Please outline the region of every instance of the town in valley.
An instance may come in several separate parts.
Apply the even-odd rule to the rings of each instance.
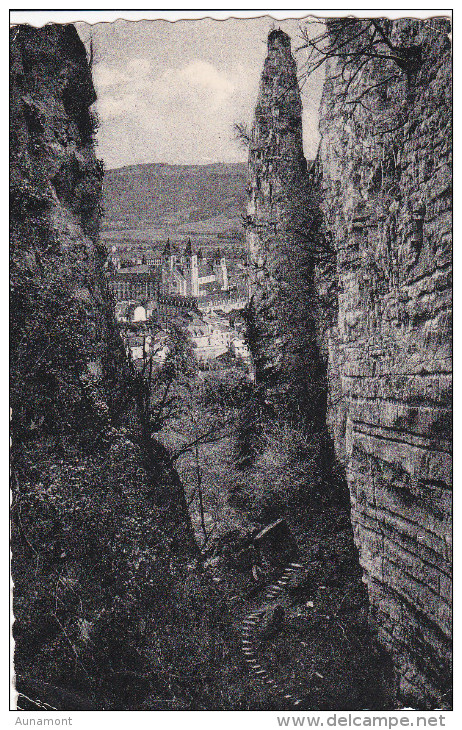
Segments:
[[[187,203],[179,199],[185,191],[181,165],[166,172],[167,165],[143,165],[106,172],[105,206],[107,211],[102,234],[107,250],[106,273],[114,304],[114,312],[127,352],[137,370],[143,369],[148,360],[154,367],[161,368],[169,352],[169,339],[172,327],[181,329],[188,339],[199,372],[208,371],[225,372],[237,367],[251,380],[253,371],[250,352],[245,339],[245,308],[249,300],[249,263],[244,241],[242,184],[245,174],[245,164],[205,166],[193,169],[199,179],[198,187],[191,186]],[[144,195],[147,201],[140,210],[140,200]],[[150,203],[158,194],[161,203]],[[169,189],[164,189],[166,179]]]
[[[155,364],[162,365],[168,353],[169,328],[173,323],[183,328],[191,343],[199,366],[207,371],[229,367],[236,362],[251,371],[250,354],[244,338],[245,321],[242,312],[248,302],[245,258],[227,259],[218,249],[207,257],[200,251],[194,252],[189,238],[184,247],[166,242],[162,253],[123,260],[114,249],[108,259],[108,278],[115,300],[115,317],[120,326],[127,351],[136,365],[142,365],[147,358],[151,358]]]

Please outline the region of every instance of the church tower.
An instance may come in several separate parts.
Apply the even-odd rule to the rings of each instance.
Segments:
[[[221,276],[222,290],[227,291],[229,288],[228,276],[226,260],[225,257],[221,257],[220,262]]]
[[[196,254],[192,254],[191,257],[191,292],[192,296],[199,297],[199,279],[198,262],[198,258]]]

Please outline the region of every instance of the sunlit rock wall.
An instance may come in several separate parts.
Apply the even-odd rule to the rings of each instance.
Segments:
[[[392,61],[381,59],[366,65],[350,87],[347,99],[343,96],[349,76],[343,59],[329,60],[321,108],[321,141],[319,158],[323,179],[323,208],[336,250],[339,323],[327,332],[331,386],[343,398],[333,398],[329,416],[338,453],[345,463],[351,496],[351,511],[356,543],[381,639],[394,655],[403,699],[417,707],[444,707],[449,701],[450,634],[451,446],[451,66],[447,20],[415,21],[400,20],[389,24],[389,37],[396,47],[419,47],[422,62],[415,73],[406,74]]]

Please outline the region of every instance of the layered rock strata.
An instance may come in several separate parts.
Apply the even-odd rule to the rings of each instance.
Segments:
[[[352,523],[370,599],[383,643],[392,651],[400,680],[400,691],[407,703],[423,707],[448,706],[450,689],[451,617],[451,338],[451,66],[448,20],[437,19],[425,21],[381,21],[389,43],[380,47],[381,59],[373,59],[357,72],[347,52],[360,50],[360,42],[351,41],[340,56],[329,59],[321,108],[319,163],[322,171],[322,193],[325,218],[335,246],[338,322],[327,330],[331,392],[342,392],[329,414],[337,450],[345,464],[351,497]],[[396,59],[413,57],[415,65],[397,64]]]

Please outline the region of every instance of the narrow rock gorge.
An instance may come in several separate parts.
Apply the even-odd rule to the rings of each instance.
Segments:
[[[327,20],[322,42],[325,77],[320,113],[321,140],[316,160],[307,162],[303,152],[302,99],[289,35],[278,29],[270,31],[252,129],[242,134],[249,149],[248,201],[245,222],[250,268],[246,334],[256,372],[210,385],[194,406],[204,415],[212,446],[201,468],[196,411],[190,410],[191,441],[170,452],[150,411],[152,393],[124,352],[105,275],[106,250],[100,241],[102,166],[95,155],[96,114],[91,62],[73,25],[15,26],[11,36],[11,456],[15,663],[16,685],[28,709],[166,710],[336,709],[451,708],[451,305],[451,63],[448,20]],[[208,528],[202,500],[211,481],[219,534]],[[254,650],[269,669],[249,673],[242,654],[240,630],[245,615],[248,626],[242,644],[254,666]],[[204,541],[199,552],[189,512],[197,492]],[[180,457],[193,445],[195,458],[182,472],[191,482],[187,501],[181,478]],[[211,415],[231,424],[222,452]],[[278,530],[286,534],[288,568],[276,579],[284,557]],[[258,426],[249,459],[239,460]],[[258,634],[257,618],[264,614],[268,622]],[[184,436],[184,423],[178,415],[177,432]],[[262,672],[268,687],[257,685]]]
[[[326,419],[349,485],[353,530],[378,636],[394,659],[401,700],[414,707],[449,707],[450,701],[451,616],[450,612],[451,464],[451,64],[448,20],[437,19],[425,21],[327,21],[326,74],[320,113],[321,143],[316,161],[306,173],[301,140],[301,105],[289,37],[280,31],[270,33],[249,151],[249,193],[247,237],[253,270],[254,308],[266,357],[264,364],[290,389],[295,382],[285,360],[291,355],[291,344],[269,330],[283,331],[284,308],[273,302],[275,290],[292,303],[298,291],[310,330],[306,350],[311,393],[323,390],[324,376],[320,362],[324,361],[329,393]],[[289,253],[298,264],[304,246],[304,286],[285,264]],[[324,403],[311,399],[306,418],[314,423]],[[313,316],[316,320],[317,342],[311,337]],[[314,212],[319,204],[323,220]]]

